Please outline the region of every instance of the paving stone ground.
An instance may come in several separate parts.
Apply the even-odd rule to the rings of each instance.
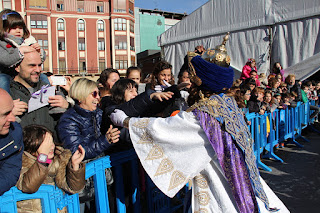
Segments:
[[[274,152],[285,162],[283,163],[271,160],[263,160],[263,162],[272,169],[272,172],[266,172],[260,169],[260,174],[277,195],[292,213],[320,213],[320,134],[314,132],[310,130],[307,130],[302,133],[311,142],[307,143],[300,139],[297,140],[305,147],[299,149],[296,145],[287,144],[284,148],[280,148]],[[314,126],[319,130],[320,130],[319,124]]]

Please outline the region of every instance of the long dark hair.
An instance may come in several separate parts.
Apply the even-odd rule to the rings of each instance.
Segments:
[[[280,63],[281,62],[275,62],[272,69],[273,73],[277,74],[281,74],[282,77],[282,75],[279,68],[278,69],[277,64],[280,64],[281,68],[282,67]]]
[[[24,150],[32,154],[36,153],[40,146],[44,140],[46,133],[50,133],[53,137],[53,132],[47,128],[43,126],[34,124],[30,125],[29,125],[23,128],[23,134]]]
[[[26,25],[24,20],[21,15],[17,12],[9,9],[4,9],[4,10],[0,12],[0,40],[5,40],[3,39],[7,36],[5,34],[11,29],[12,29],[19,26],[23,28],[23,38],[25,39],[29,37],[30,35],[30,33]]]
[[[116,105],[117,103],[117,105],[125,102],[125,97],[124,97],[126,89],[133,88],[139,89],[138,88],[138,86],[136,82],[130,79],[119,79],[114,85],[111,90],[111,98]]]
[[[157,62],[155,66],[152,74],[151,85],[151,89],[154,89],[156,85],[159,85],[159,80],[157,79],[160,72],[166,69],[172,69],[172,65],[169,63],[165,61],[160,61],[158,62]],[[171,79],[168,83],[172,85],[175,83],[174,80],[173,75]]]

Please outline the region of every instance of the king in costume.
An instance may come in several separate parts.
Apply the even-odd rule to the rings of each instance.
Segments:
[[[233,97],[228,96],[222,92],[231,87],[234,75],[233,70],[229,67],[230,59],[224,46],[229,37],[226,36],[222,44],[211,50],[207,50],[202,56],[189,53],[191,73],[191,80],[200,90],[213,94],[207,98],[203,97],[194,104],[185,112],[181,112],[175,116],[167,118],[127,118],[122,110],[111,114],[111,119],[115,124],[124,126],[129,129],[131,139],[137,154],[144,168],[157,187],[168,196],[172,197],[191,180],[192,182],[192,203],[189,211],[201,213],[218,212],[224,213],[231,212],[251,213],[266,212],[290,212],[268,186],[260,176],[253,151],[253,141],[242,114]]]

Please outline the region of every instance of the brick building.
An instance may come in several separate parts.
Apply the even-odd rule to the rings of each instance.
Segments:
[[[100,73],[105,67],[112,67],[119,70],[123,75],[128,66],[136,65],[134,22],[134,0],[0,0],[0,10],[7,8],[18,11],[24,17],[32,35],[38,40],[38,42],[47,53],[47,59],[43,65],[43,69],[57,74],[76,75],[95,75]]]

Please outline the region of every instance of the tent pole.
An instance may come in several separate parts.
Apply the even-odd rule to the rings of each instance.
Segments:
[[[272,56],[272,52],[273,36],[273,29],[271,25],[270,25],[268,30],[269,32],[269,58],[268,56],[269,60],[269,74],[271,74],[272,70],[271,71],[272,67],[272,60],[273,60]]]

